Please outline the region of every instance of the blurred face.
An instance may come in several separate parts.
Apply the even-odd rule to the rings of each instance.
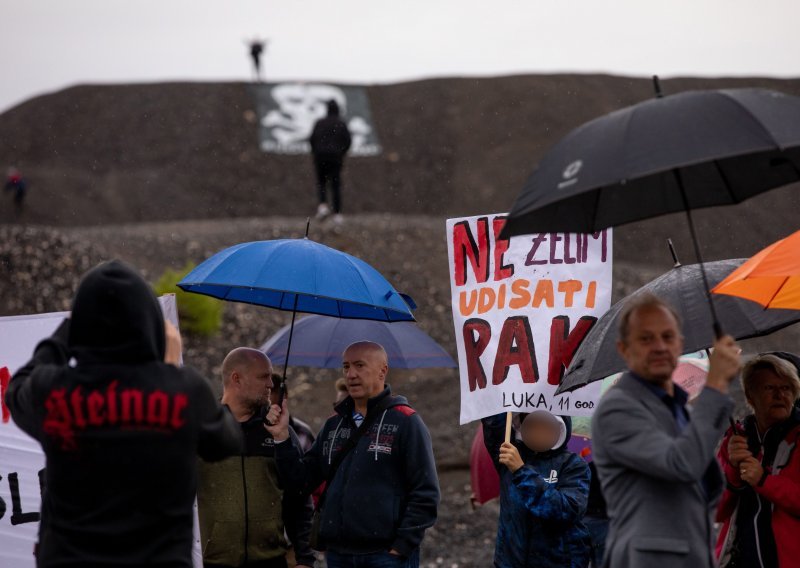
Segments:
[[[750,381],[752,391],[748,393],[748,401],[753,408],[758,423],[767,427],[790,418],[794,402],[794,398],[790,380],[780,376],[770,369],[761,369],[754,372]]]
[[[352,398],[358,400],[364,400],[375,397],[383,391],[385,378],[388,371],[388,364],[380,352],[365,346],[356,345],[348,348],[343,355],[343,371],[347,386],[347,391]]]
[[[271,376],[272,372],[272,365],[267,357],[252,357],[247,365],[243,365],[233,373],[233,379],[237,386],[237,395],[242,404],[255,410],[269,403],[273,384]]]
[[[650,382],[661,383],[670,380],[683,348],[683,340],[676,319],[666,308],[655,306],[642,308],[630,315],[628,337],[618,342],[618,350],[632,372]]]
[[[521,426],[521,436],[524,443],[529,449],[538,452],[544,452],[553,449],[559,438],[561,428],[556,418],[548,413],[540,412],[527,415]]]

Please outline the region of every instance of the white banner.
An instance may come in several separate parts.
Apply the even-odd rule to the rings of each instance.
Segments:
[[[35,567],[35,559],[32,552],[37,539],[41,498],[40,480],[45,464],[45,459],[39,442],[28,436],[15,425],[4,402],[4,395],[10,376],[19,368],[29,361],[37,344],[51,335],[69,313],[59,312],[39,315],[0,317],[0,566],[18,568]],[[177,304],[174,295],[166,295],[159,298],[161,306],[166,318],[178,326]],[[195,565],[199,567],[199,541],[196,536],[194,556]]]
[[[572,393],[556,396],[555,392],[578,346],[597,320],[610,306],[612,287],[612,229],[592,234],[542,233],[498,239],[506,217],[501,214],[447,220],[447,232],[452,301],[461,383],[461,424],[503,412],[528,412],[537,408],[545,408],[557,414],[576,416],[590,416],[600,394],[600,384],[596,383]]]

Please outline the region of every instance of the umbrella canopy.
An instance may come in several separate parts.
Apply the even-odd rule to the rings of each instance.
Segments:
[[[402,322],[390,323],[374,321],[341,319],[313,315],[297,320],[294,329],[295,348],[291,354],[292,365],[322,368],[341,368],[343,351],[352,343],[363,340],[373,341],[383,346],[388,355],[390,368],[405,368],[457,367],[456,363],[444,349],[412,322]],[[286,326],[273,335],[261,348],[270,358],[274,364],[284,364],[286,357],[290,326]]]
[[[178,285],[184,291],[207,295],[224,300],[254,304],[287,311],[310,313],[344,318],[367,319],[383,321],[413,321],[414,317],[406,300],[379,272],[360,259],[305,238],[242,243],[226,249],[214,255],[192,270]]]
[[[800,230],[764,249],[748,260],[715,287],[712,292],[751,300],[767,308],[800,309],[800,254]]]
[[[625,369],[627,365],[616,350],[618,319],[626,302],[643,293],[654,294],[674,307],[683,321],[684,353],[694,352],[711,347],[712,339],[706,331],[711,324],[711,316],[706,305],[707,292],[699,276],[699,265],[679,265],[615,304],[595,325],[585,338],[575,355],[556,393],[571,391]],[[800,320],[800,310],[765,310],[755,303],[733,297],[715,296],[714,301],[720,316],[720,322],[733,337],[740,340],[769,334]],[[706,268],[711,282],[716,284],[744,263],[745,259],[733,259],[707,263]]]
[[[502,238],[534,232],[591,232],[668,213],[740,202],[755,195],[800,179],[800,98],[762,89],[734,89],[714,91],[690,91],[649,100],[595,119],[573,130],[545,154],[523,188],[510,213],[502,233]]]

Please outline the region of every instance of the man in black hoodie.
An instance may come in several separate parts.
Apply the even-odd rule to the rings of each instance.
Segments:
[[[339,116],[340,112],[338,104],[334,99],[327,102],[327,116],[317,121],[314,127],[309,141],[311,146],[318,183],[319,203],[317,214],[317,218],[324,218],[331,212],[327,204],[326,187],[330,180],[333,197],[333,211],[335,215],[334,221],[341,222],[341,173],[344,157],[351,145],[351,135],[346,124]]]
[[[145,281],[125,264],[115,261],[97,266],[83,278],[73,302],[71,318],[61,325],[54,335],[37,346],[32,360],[12,377],[5,399],[16,425],[40,442],[47,459],[37,554],[37,566],[79,567],[112,566],[192,567],[192,510],[197,484],[196,455],[212,461],[240,452],[243,440],[237,424],[215,399],[208,382],[193,370],[174,366],[180,350],[178,334],[165,321],[156,297]]]
[[[362,567],[374,568],[387,566],[413,568],[419,566],[419,549],[425,530],[435,523],[440,495],[429,431],[404,397],[393,395],[385,382],[388,366],[385,350],[373,342],[359,342],[348,347],[342,358],[349,396],[335,407],[336,414],[326,422],[310,451],[303,456],[297,443],[289,437],[289,413],[285,399],[279,422],[269,428],[276,442],[275,455],[280,467],[292,472],[286,476],[308,493],[327,480],[327,491],[320,500],[319,542],[326,551],[328,568]],[[344,456],[335,474],[331,477],[332,469],[352,439],[355,444]]]

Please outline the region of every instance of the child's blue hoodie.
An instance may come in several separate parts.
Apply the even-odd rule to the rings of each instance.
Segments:
[[[566,448],[571,435],[571,418],[561,417],[566,427],[565,440],[555,449],[541,453],[532,451],[520,440],[513,440],[525,465],[512,474],[507,467],[499,463],[499,449],[504,440],[506,415],[502,414],[483,419],[484,441],[500,475],[500,512],[494,562],[497,568],[522,568],[526,567],[549,568],[585,568],[589,561],[590,547],[589,534],[582,522],[586,510],[590,484],[590,470],[585,461]]]

